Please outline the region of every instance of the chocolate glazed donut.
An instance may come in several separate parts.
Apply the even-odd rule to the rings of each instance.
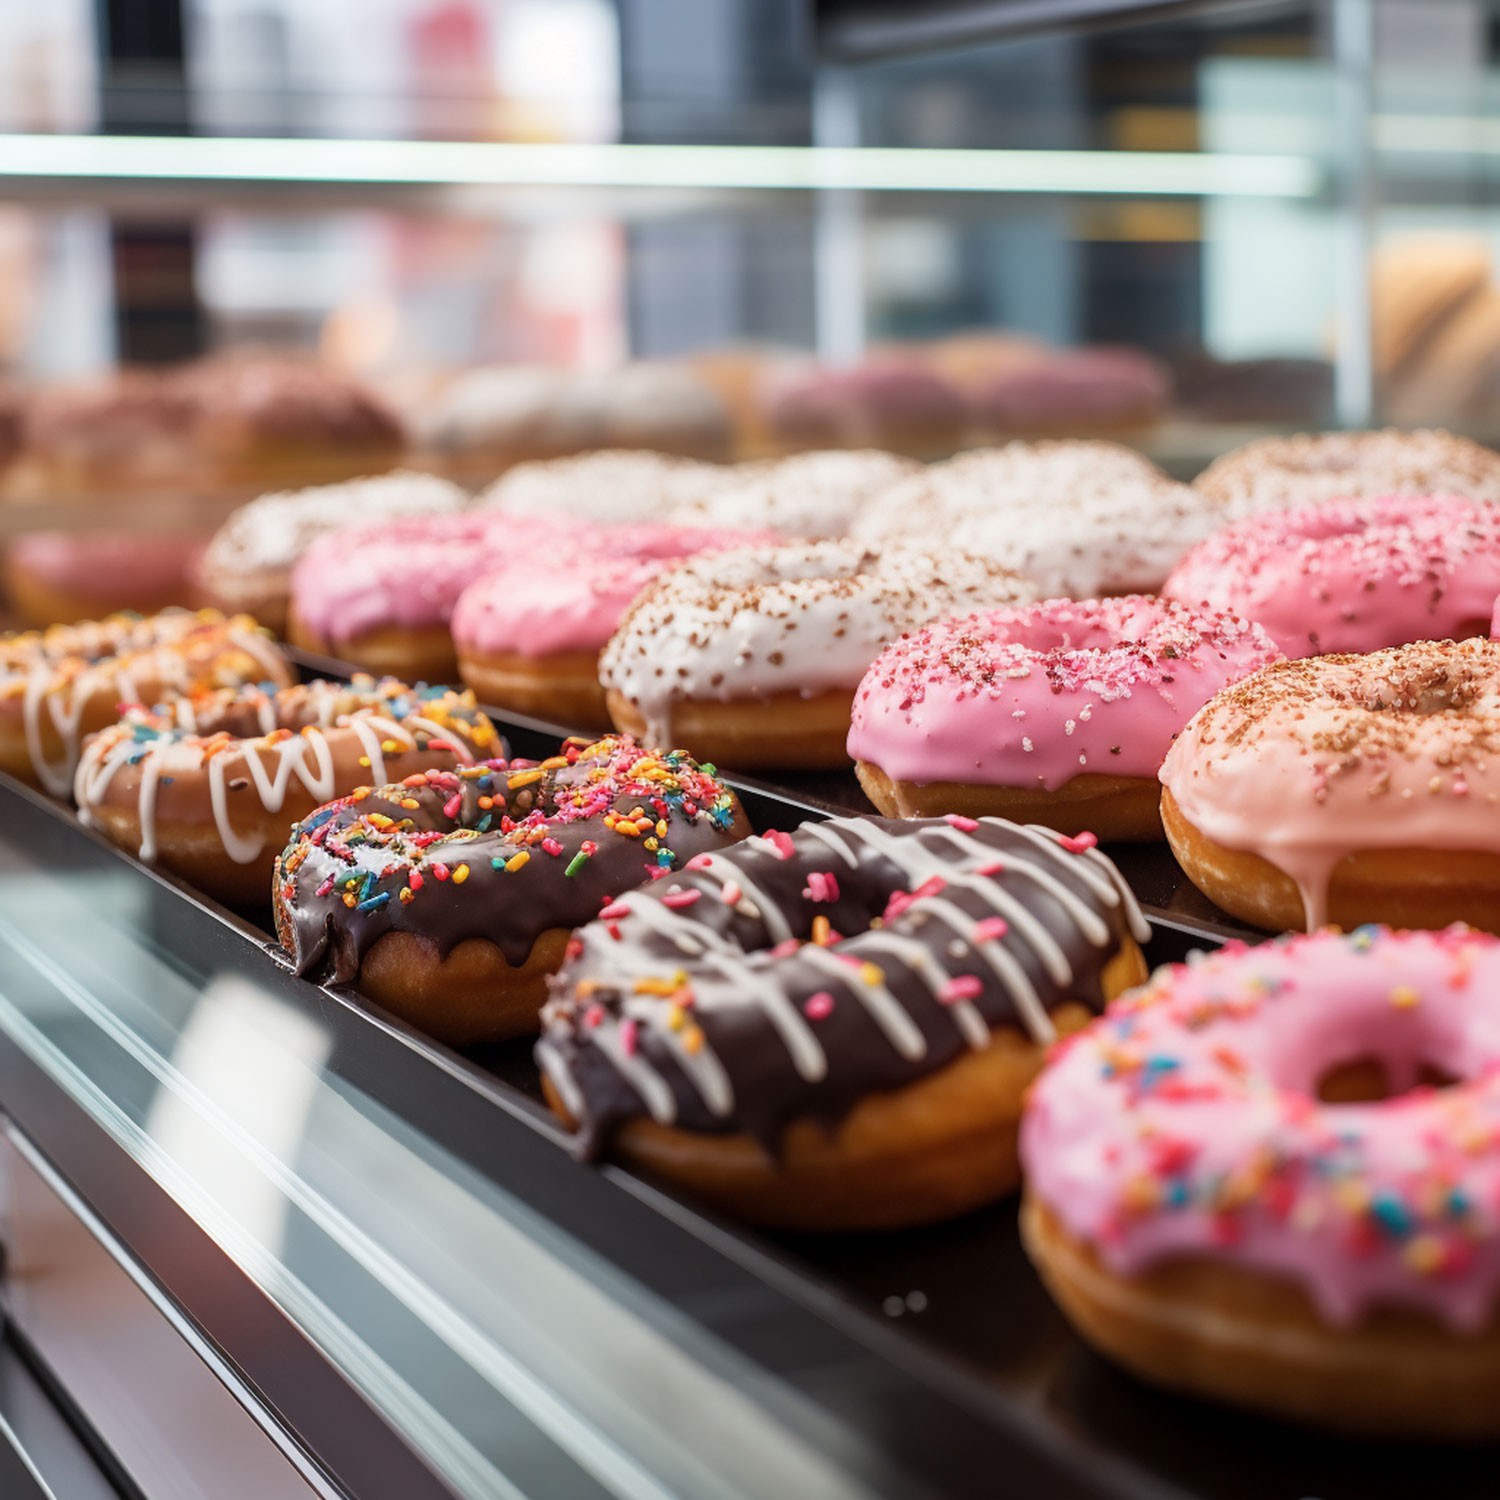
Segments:
[[[578,1127],[581,1154],[615,1153],[693,1190],[738,1217],[784,1227],[830,1229],[897,1226],[945,1218],[1005,1194],[1017,1183],[1016,1134],[1022,1095],[1056,1036],[1078,1028],[1146,971],[1137,943],[1149,934],[1126,884],[1088,834],[1073,838],[995,818],[927,820],[837,819],[749,839],[730,850],[691,860],[684,873],[623,897],[575,935],[545,1011],[537,1055],[553,1109]]]
[[[629,739],[610,736],[593,744],[570,739],[559,755],[542,762],[494,760],[448,772],[431,771],[329,803],[298,824],[276,867],[274,900],[278,937],[299,971],[335,984],[353,984],[365,995],[437,1038],[459,1046],[535,1032],[547,980],[560,963],[571,929],[589,920],[623,892],[676,870],[697,854],[726,847],[749,831],[734,793],[682,752],[648,752]]]

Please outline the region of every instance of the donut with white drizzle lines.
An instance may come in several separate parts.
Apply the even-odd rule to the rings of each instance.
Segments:
[[[172,609],[149,617],[121,613],[101,620],[0,637],[0,769],[62,798],[71,789],[81,747],[86,736],[115,722],[122,702],[159,699],[260,681],[274,689],[292,683],[293,674],[284,657],[250,616],[225,617],[217,611]]]
[[[355,788],[432,770],[448,770],[503,754],[503,742],[470,693],[356,676],[351,683],[316,681],[271,693],[259,688],[222,691],[152,707],[127,706],[117,723],[91,738],[79,764],[74,791],[81,819],[144,860],[168,868],[219,899],[245,905],[269,900],[275,860],[293,825],[320,805]]]
[[[1023,1094],[1055,1037],[1076,1029],[1147,972],[1138,944],[1149,934],[1128,887],[1088,834],[1069,838],[1039,827],[954,816],[929,820],[835,819],[749,838],[728,850],[694,858],[679,874],[621,897],[574,936],[545,1008],[537,1056],[550,1104],[577,1129],[581,1155],[610,1153],[686,1188],[737,1218],[814,1231],[890,1227],[940,1220],[1005,1195],[1018,1181],[1016,1135]]]

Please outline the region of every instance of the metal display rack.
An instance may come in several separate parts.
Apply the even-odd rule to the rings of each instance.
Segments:
[[[1491,1493],[1488,1466],[1473,1452],[1341,1443],[1147,1389],[1086,1351],[1047,1299],[1018,1244],[1014,1200],[932,1229],[855,1237],[752,1234],[627,1171],[580,1165],[541,1098],[527,1043],[452,1053],[347,991],[313,985],[291,974],[260,914],[229,912],[102,840],[63,807],[6,780],[0,803],[0,1094],[8,1110],[0,1153],[10,1191],[1,1292],[12,1358],[62,1390],[102,1470],[120,1493],[415,1500],[421,1496],[1076,1496],[1083,1500],[1255,1500],[1278,1495],[1373,1500],[1438,1486],[1458,1498]],[[1158,850],[1124,860],[1145,901],[1157,961],[1238,930],[1173,891]],[[753,824],[782,827],[855,801],[846,778],[820,778],[789,788],[737,783]],[[515,753],[546,754],[560,730],[498,715]]]

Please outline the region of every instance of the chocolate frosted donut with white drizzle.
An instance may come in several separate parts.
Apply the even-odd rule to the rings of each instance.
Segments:
[[[340,793],[399,774],[445,769],[494,756],[505,748],[488,719],[478,710],[473,694],[357,676],[351,684],[317,681],[271,693],[259,688],[221,691],[152,708],[130,705],[116,723],[90,739],[76,772],[75,795],[81,818],[148,863],[159,863],[222,900],[243,904],[266,902],[276,856],[295,822]]]
[[[457,1046],[534,1033],[548,978],[560,964],[571,931],[631,888],[669,875],[695,856],[730,845],[750,828],[732,791],[681,751],[652,751],[625,737],[608,736],[592,744],[575,737],[546,761],[490,760],[452,772],[430,771],[378,789],[365,787],[318,810],[297,826],[277,865],[274,894],[277,932],[298,970],[336,984],[348,984],[422,1030]]]
[[[1008,1193],[1017,1183],[1016,1133],[1023,1093],[1056,1036],[1076,1029],[1146,972],[1138,944],[1149,934],[1126,884],[1092,840],[993,819],[948,818],[915,821],[845,817],[751,838],[725,852],[692,860],[681,874],[621,898],[575,935],[545,1011],[537,1054],[550,1102],[571,1123],[586,1156],[608,1151],[686,1187],[737,1217],[778,1226],[819,1230],[899,1226],[950,1217]]]
[[[70,791],[84,737],[115,722],[121,702],[156,701],[173,696],[262,681],[274,688],[291,684],[294,674],[282,655],[250,616],[225,617],[216,611],[169,610],[150,617],[121,614],[101,620],[0,638],[0,769],[62,797]]]

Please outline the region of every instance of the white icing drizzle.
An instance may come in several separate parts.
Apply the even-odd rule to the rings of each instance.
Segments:
[[[1143,940],[1151,935],[1127,885],[1109,861],[1093,849],[1064,849],[1053,831],[985,819],[1036,850],[1033,858],[997,848],[948,823],[898,837],[868,818],[806,823],[801,830],[855,870],[860,864],[853,845],[861,841],[894,863],[915,891],[935,875],[944,883],[907,909],[918,917],[942,922],[991,971],[1033,1041],[1045,1045],[1057,1036],[1046,1006],[1030,976],[1006,941],[1025,943],[1053,984],[1066,987],[1076,976],[1065,950],[1020,896],[1000,885],[1000,874],[1026,881],[1054,901],[1084,940],[1099,949],[1113,939],[1109,923],[1042,864],[1050,861],[1076,878],[1101,905],[1122,910],[1132,935]],[[817,1083],[828,1073],[828,1057],[814,1029],[768,968],[715,931],[645,890],[620,898],[633,914],[701,968],[714,969],[726,982],[721,994],[708,984],[694,989],[697,1010],[709,1012],[750,998],[776,1028],[800,1077]],[[913,1063],[928,1055],[927,1038],[867,955],[887,954],[917,976],[971,1049],[988,1046],[992,1032],[977,1004],[943,997],[952,977],[925,942],[882,926],[857,935],[859,965],[817,944],[802,943],[797,956],[863,1006],[897,1053]],[[707,1108],[721,1118],[733,1109],[733,1087],[725,1071],[702,1037],[690,1053],[681,1036],[662,1024],[663,1010],[656,997],[630,995],[621,1010],[670,1046]],[[677,1113],[668,1088],[638,1053],[625,1057],[613,1026],[606,1024],[588,1033],[638,1092],[654,1119],[670,1124]],[[734,883],[757,900],[773,945],[794,936],[784,914],[732,859],[721,856],[696,869],[722,886]],[[538,1058],[576,1117],[586,1107],[567,1060],[552,1043],[543,1043]],[[943,893],[952,890],[971,890],[980,896],[986,915],[1003,917],[1007,930],[1001,937],[980,937],[980,921]],[[653,973],[659,963],[647,950],[627,958],[628,948],[615,963]],[[963,861],[999,866],[994,876],[961,867],[944,849]],[[777,845],[753,835],[747,846],[779,857]]]

